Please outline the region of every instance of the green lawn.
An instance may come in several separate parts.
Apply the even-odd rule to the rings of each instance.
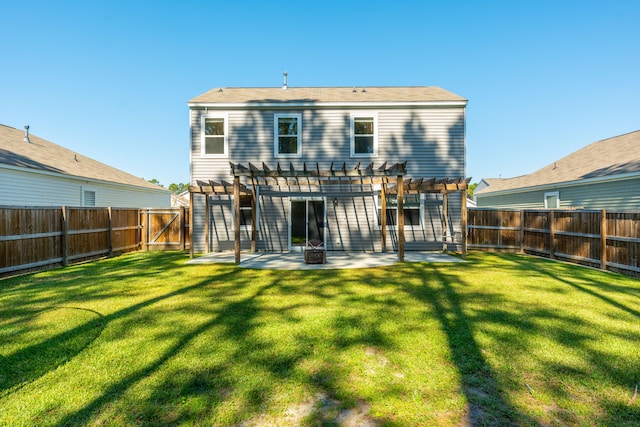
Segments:
[[[640,280],[526,256],[471,253],[466,263],[440,264],[408,264],[361,270],[266,271],[241,269],[231,265],[185,265],[185,253],[141,253],[0,281],[0,426],[123,425],[357,425],[536,425],[640,425],[640,397],[634,399],[634,388],[640,381]]]

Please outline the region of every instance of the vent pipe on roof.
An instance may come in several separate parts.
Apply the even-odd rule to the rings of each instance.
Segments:
[[[32,143],[31,142],[29,138],[29,125],[26,125],[24,126],[25,130],[25,134],[24,141],[28,143]]]
[[[287,89],[287,74],[289,74],[285,71],[283,74],[284,81],[283,84],[282,89],[285,90]]]

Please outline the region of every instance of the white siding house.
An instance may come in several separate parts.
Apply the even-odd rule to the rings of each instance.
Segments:
[[[0,187],[0,206],[63,206],[142,207],[169,207],[171,203],[168,190],[127,173],[89,158],[34,135],[8,126],[0,125],[0,175],[2,183]]]

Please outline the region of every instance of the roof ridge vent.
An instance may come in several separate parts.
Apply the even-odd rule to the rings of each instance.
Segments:
[[[287,75],[288,75],[287,71],[284,71],[283,76],[283,84],[282,88],[283,90],[287,90]]]
[[[24,142],[31,143],[29,136],[29,125],[25,125],[24,127],[25,129],[25,133]]]

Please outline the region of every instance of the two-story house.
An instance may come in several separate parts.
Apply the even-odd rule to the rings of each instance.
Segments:
[[[287,87],[286,80],[282,88],[215,88],[189,101],[191,137],[191,163],[192,249],[198,253],[242,248],[260,251],[288,251],[307,246],[311,240],[322,241],[328,251],[440,250],[443,246],[443,237],[458,244],[463,231],[466,186],[465,171],[465,119],[466,99],[437,87]],[[454,192],[462,197],[446,197]]]

